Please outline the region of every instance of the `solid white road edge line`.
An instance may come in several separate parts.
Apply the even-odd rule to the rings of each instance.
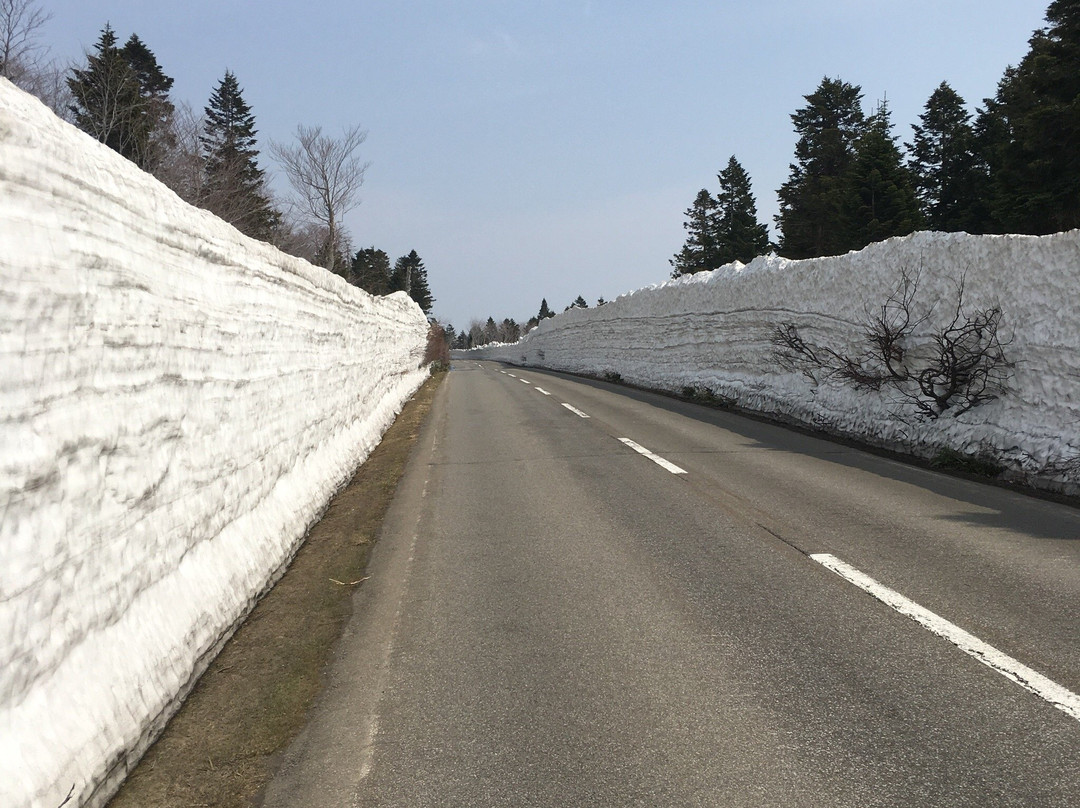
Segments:
[[[626,445],[659,465],[674,474],[687,474],[686,470],[655,454],[628,438],[620,438],[619,440]]]
[[[894,591],[830,554],[811,554],[810,558],[834,572],[903,615],[915,621],[933,633],[948,640],[969,655],[1053,705],[1075,719],[1080,720],[1080,696],[1070,691],[950,622]]]
[[[564,402],[562,406],[566,408],[575,414],[582,418],[589,418],[590,416],[569,404]]]
[[[538,387],[535,387],[536,390],[546,396],[550,396],[551,394],[542,388]]]

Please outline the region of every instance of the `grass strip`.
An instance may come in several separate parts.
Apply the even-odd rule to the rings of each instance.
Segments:
[[[351,595],[363,580],[370,552],[444,372],[434,373],[408,403],[353,479],[334,497],[322,519],[312,529],[283,577],[255,608],[205,672],[190,695],[108,805],[112,808],[184,807],[247,808],[273,774],[276,758],[303,726],[310,707],[323,686],[325,670],[351,611]]]

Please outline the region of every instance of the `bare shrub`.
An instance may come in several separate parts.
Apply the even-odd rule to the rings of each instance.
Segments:
[[[915,310],[920,278],[919,273],[902,270],[895,288],[877,309],[868,308],[862,334],[866,349],[852,356],[806,340],[795,322],[784,322],[772,330],[773,355],[780,365],[790,370],[799,370],[816,382],[822,378],[837,377],[857,389],[877,391],[888,384],[912,404],[918,416],[933,419],[945,414],[958,415],[1000,397],[1006,390],[1014,363],[1007,358],[1006,345],[998,335],[1003,316],[999,304],[972,311],[964,308],[965,279],[959,280],[950,321],[924,338],[926,350],[916,350],[917,332],[933,315],[933,305],[920,314]]]
[[[450,366],[450,360],[449,347],[447,343],[445,330],[438,322],[432,321],[429,327],[423,363],[431,366],[435,372],[448,370]]]

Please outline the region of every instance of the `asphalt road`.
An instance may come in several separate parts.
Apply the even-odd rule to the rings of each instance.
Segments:
[[[1080,806],[1080,511],[906,465],[768,424],[611,385],[489,363],[454,362],[400,487],[331,675],[331,686],[265,796],[268,806],[814,806],[1039,806]],[[933,614],[918,622],[844,578],[826,566],[835,558]]]

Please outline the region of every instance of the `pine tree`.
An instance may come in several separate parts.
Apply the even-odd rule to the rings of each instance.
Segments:
[[[94,52],[87,55],[87,66],[83,69],[74,68],[67,81],[73,100],[71,111],[78,127],[125,157],[137,162],[140,156],[147,153],[151,129],[149,125],[138,75],[117,46],[117,38],[111,26],[107,24],[102,30]]]
[[[848,243],[851,249],[860,249],[868,244],[891,237],[910,234],[920,225],[921,219],[909,172],[903,164],[901,154],[892,134],[891,117],[886,103],[882,103],[868,121],[855,146],[855,155],[847,173],[847,194],[844,205],[844,219],[848,232]]]
[[[715,243],[718,266],[737,261],[748,264],[754,257],[768,253],[769,245],[767,226],[758,222],[756,206],[751,189],[750,178],[736,158],[732,155],[727,166],[718,176],[720,191],[716,198],[717,206]]]
[[[1036,32],[1029,42],[1030,50],[1018,66],[1007,71],[993,100],[987,102],[986,117],[982,122],[983,134],[990,140],[988,162],[992,174],[994,215],[1001,228],[1013,232],[1042,234],[1080,227],[1080,97],[1080,0],[1053,0],[1046,14],[1048,27]]]
[[[981,182],[976,151],[975,132],[963,100],[946,82],[942,82],[929,98],[920,117],[921,124],[913,125],[913,142],[905,145],[909,155],[908,165],[926,225],[933,230],[947,232],[980,232],[985,220],[980,191]]]
[[[169,96],[174,80],[165,75],[154,54],[134,32],[119,52],[131,68],[138,82],[140,90],[142,124],[147,130],[145,140],[136,141],[141,150],[132,159],[146,171],[154,172],[161,163],[167,151],[175,147],[171,127],[174,108]]]
[[[360,250],[355,255],[351,265],[350,282],[374,295],[386,295],[392,291],[390,285],[391,267],[388,255],[385,251],[372,247]]]
[[[854,145],[863,129],[864,117],[861,107],[862,92],[859,86],[826,77],[812,94],[805,96],[807,104],[791,116],[798,138],[795,151],[796,163],[791,165],[789,179],[778,191],[780,211],[775,221],[782,232],[777,251],[788,258],[804,258],[842,253],[851,248],[842,217],[848,171],[854,157]]]
[[[426,268],[416,251],[412,250],[408,255],[400,257],[396,262],[391,276],[390,285],[392,291],[405,291],[420,307],[425,314],[429,313],[434,302],[428,284]]]
[[[265,172],[258,166],[255,120],[250,108],[243,98],[242,91],[234,74],[228,70],[214,91],[205,110],[205,121],[200,141],[205,152],[204,160],[206,183],[203,206],[249,236],[269,241],[280,220],[280,214],[272,206],[266,186]]]
[[[545,297],[542,301],[539,312],[536,320],[541,321],[547,318],[551,318],[555,316],[555,314],[549,307],[549,305]]]
[[[588,308],[589,306],[587,302],[583,296],[579,295],[570,305],[569,308]]]
[[[701,189],[692,206],[685,211],[686,221],[682,224],[689,234],[681,250],[668,262],[674,267],[671,277],[676,278],[682,275],[714,269],[721,265],[718,259],[715,235],[717,228],[717,202],[707,189]]]

